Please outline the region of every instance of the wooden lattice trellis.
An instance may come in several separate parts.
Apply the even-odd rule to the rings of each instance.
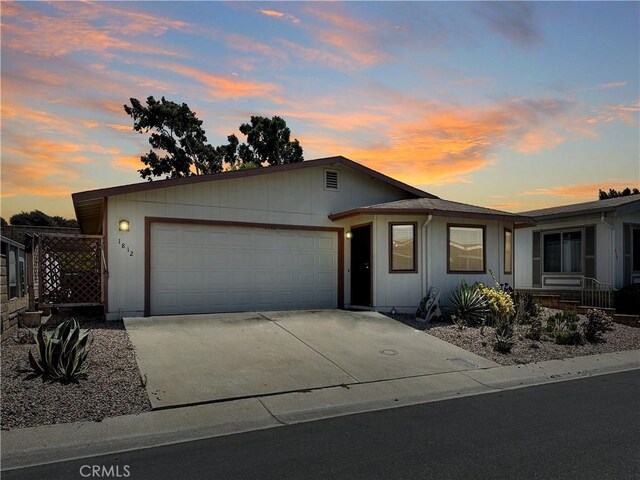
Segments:
[[[104,268],[103,257],[103,237],[98,235],[77,235],[43,234],[38,236],[38,246],[37,250],[38,260],[39,288],[40,306],[68,306],[99,305],[103,304],[103,292],[102,283]]]

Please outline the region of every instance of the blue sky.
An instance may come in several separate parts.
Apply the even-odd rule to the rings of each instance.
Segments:
[[[139,181],[140,155],[149,150],[145,137],[131,131],[131,122],[121,107],[131,97],[143,99],[150,95],[188,103],[203,121],[210,143],[219,145],[252,115],[282,116],[303,146],[306,160],[340,154],[444,198],[513,211],[595,199],[599,188],[637,186],[640,182],[640,4],[636,2],[546,2],[542,3],[388,2],[315,3],[307,2],[103,2],[2,2],[2,216],[37,208],[52,214],[72,215],[71,192]]]

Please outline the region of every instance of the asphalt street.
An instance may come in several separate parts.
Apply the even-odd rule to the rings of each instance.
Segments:
[[[640,479],[640,369],[627,372],[394,409],[335,418],[228,436],[3,472],[2,479],[80,479],[84,478],[179,479],[404,479]]]

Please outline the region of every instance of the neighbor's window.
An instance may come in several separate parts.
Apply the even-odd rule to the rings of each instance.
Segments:
[[[640,271],[640,228],[633,228],[632,231],[632,269],[635,273]]]
[[[406,224],[394,224],[389,224],[390,234],[390,272],[416,272],[416,223]]]
[[[512,274],[512,258],[513,260],[512,253],[513,249],[512,236],[512,231],[508,229],[504,229],[504,274]]]
[[[485,226],[464,226],[448,225],[448,272],[454,273],[458,272],[471,273],[485,273],[484,245]]]
[[[571,231],[569,232],[564,232],[544,234],[543,241],[544,272],[549,273],[580,273],[582,270],[582,231]]]

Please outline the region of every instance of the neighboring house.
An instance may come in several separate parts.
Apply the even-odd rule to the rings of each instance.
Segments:
[[[591,277],[599,284],[619,289],[631,283],[640,283],[640,195],[627,196],[525,212],[521,214],[534,218],[538,224],[534,227],[520,228],[515,231],[516,272],[515,285],[521,289],[581,290]]]
[[[4,236],[0,236],[1,255],[0,266],[0,303],[1,321],[1,337],[3,341],[17,328],[18,320],[18,315],[27,309],[28,305],[28,295],[26,282],[27,274],[27,264],[26,260],[25,249],[23,245]]]
[[[105,293],[107,317],[263,310],[333,308],[361,308],[414,311],[428,287],[439,287],[444,301],[461,280],[491,282],[490,268],[501,282],[513,283],[513,229],[534,223],[529,217],[443,200],[340,156],[273,167],[140,183],[73,194],[74,208],[83,234],[104,234],[108,280]]]

